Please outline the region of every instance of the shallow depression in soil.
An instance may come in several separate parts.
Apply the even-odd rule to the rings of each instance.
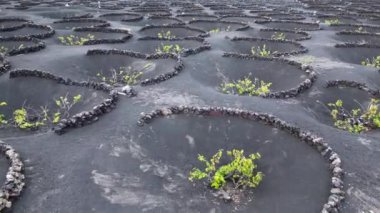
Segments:
[[[46,12],[41,12],[36,14],[38,15],[47,18],[55,19],[59,19],[72,17],[77,16],[83,15],[87,14],[79,11],[70,11],[59,9],[62,11]]]
[[[195,28],[201,29],[205,31],[209,31],[218,29],[221,31],[233,31],[244,26],[244,24],[232,23],[226,23],[215,21],[203,21],[199,20],[201,21],[195,21],[188,25]]]
[[[157,76],[161,74],[173,71],[177,60],[171,59],[166,59],[148,60],[122,55],[85,55],[81,54],[79,55],[72,55],[59,58],[49,58],[47,62],[39,64],[35,64],[32,66],[26,61],[19,65],[19,67],[33,69],[37,69],[46,71],[68,78],[79,81],[88,80],[98,81],[102,80],[97,75],[98,73],[102,73],[106,76],[110,76],[112,68],[118,70],[122,67],[131,67],[135,71],[140,71],[144,72],[143,79]],[[144,66],[149,66],[148,68],[144,68]],[[108,62],[112,60],[112,64]]]
[[[335,26],[331,26],[332,29],[338,31],[349,31],[364,32],[375,33],[379,33],[380,31],[380,27],[371,27],[356,25],[351,25],[353,26],[347,25],[337,25]]]
[[[343,101],[344,108],[350,112],[354,109],[366,109],[372,97],[366,92],[355,88],[343,87],[332,87],[330,88],[325,88],[319,93],[307,101],[302,103],[306,104],[305,105],[315,118],[326,124],[333,126],[333,120],[330,114],[331,107],[326,106],[330,103],[335,103],[338,99]]]
[[[3,37],[23,36],[35,35],[47,33],[49,31],[47,30],[30,27],[25,27],[17,30],[11,31],[0,32],[0,36]]]
[[[19,26],[27,22],[25,21],[3,21],[5,22],[0,22],[0,29],[5,28],[13,27],[15,26]]]
[[[338,41],[352,43],[362,43],[379,44],[380,42],[380,35],[347,35],[339,34],[341,35],[336,35],[335,37]]]
[[[110,21],[122,21],[123,19],[127,20],[130,19],[134,19],[140,17],[140,15],[138,14],[114,14],[110,13],[112,14],[104,14],[104,16],[101,16],[98,18],[103,19]]]
[[[2,49],[1,52],[6,53],[13,50],[16,50],[35,45],[35,43],[31,41],[0,41],[0,48]]]
[[[357,47],[354,47],[350,48],[331,48],[330,54],[335,58],[348,63],[359,64],[367,59],[372,59],[380,54],[380,48],[375,48]]]
[[[64,29],[72,29],[76,27],[91,27],[96,25],[103,24],[103,23],[96,22],[92,21],[83,21],[79,22],[69,22],[57,23],[53,23],[51,26],[55,29],[63,30]]]
[[[136,72],[143,72],[143,79],[152,78],[161,74],[173,71],[177,60],[172,59],[168,59],[146,60],[132,57],[121,55],[93,55],[89,56],[86,56],[84,62],[85,70],[87,71],[89,76],[96,75],[99,71],[107,76],[109,76],[111,68],[117,70],[123,67],[129,68]],[[112,61],[113,63],[109,65],[108,61]]]
[[[136,40],[128,42],[120,47],[122,48],[120,49],[125,49],[148,54],[152,54],[157,53],[157,49],[163,50],[165,46],[170,45],[174,46],[177,45],[184,49],[195,49],[201,46],[203,42],[198,41],[194,40],[180,40],[176,41],[158,40]]]
[[[201,82],[209,86],[209,85],[219,89],[220,84],[227,82],[237,81],[246,77],[250,76],[251,79],[257,78],[266,82],[271,82],[274,84],[269,88],[273,91],[288,90],[297,86],[304,81],[307,77],[306,73],[297,67],[284,62],[276,61],[256,60],[242,59],[230,57],[224,57],[216,55],[210,57],[197,60],[202,63],[192,65],[196,71],[190,72],[194,77]],[[202,66],[204,62],[210,65],[206,67]],[[201,58],[201,56],[196,56],[197,58]]]
[[[300,30],[300,29],[308,31],[309,30],[316,30],[319,28],[318,24],[309,25],[309,24],[300,23],[282,22],[269,22],[267,23],[263,23],[264,26],[270,28],[282,29],[295,30]]]
[[[231,212],[235,207],[241,212],[273,212],[290,213],[319,212],[328,195],[329,189],[329,175],[327,165],[317,151],[288,134],[280,130],[256,122],[227,117],[204,117],[189,115],[178,115],[167,118],[160,118],[141,128],[139,137],[136,142],[145,158],[140,158],[140,172],[135,173],[139,181],[140,191],[147,190],[157,196],[165,198],[165,204],[157,206],[150,212]],[[208,190],[200,185],[192,186],[186,178],[193,166],[202,166],[196,159],[199,153],[209,157],[222,148],[227,150],[234,149],[244,149],[246,154],[260,152],[263,157],[258,163],[258,167],[265,175],[264,180],[260,186],[252,191],[253,195],[252,200],[235,205],[227,204],[211,195]]]
[[[277,54],[281,54],[289,52],[297,51],[301,50],[301,48],[292,43],[279,42],[271,41],[265,41],[256,40],[258,41],[242,40],[236,40],[232,41],[228,41],[228,42],[229,47],[223,50],[229,52],[235,52],[245,54],[252,54],[252,48],[254,48],[257,52],[257,48],[259,47],[264,50],[264,46],[265,44],[265,49],[270,51],[272,54],[277,53]]]
[[[203,33],[195,30],[194,30],[181,27],[159,27],[157,28],[151,28],[140,31],[141,34],[145,36],[150,36],[157,37],[158,35],[158,33],[163,33],[165,36],[165,33],[170,32],[172,36],[180,37],[180,38],[193,36],[197,36]]]
[[[218,17],[208,16],[201,16],[194,15],[190,16],[177,16],[177,18],[181,19],[181,20],[186,22],[194,20],[216,20],[217,18]]]
[[[298,33],[298,34],[294,32],[287,32],[279,30],[277,30],[263,31],[252,28],[250,28],[241,32],[244,37],[255,37],[267,39],[279,39],[278,36],[282,36],[283,35],[286,40],[296,40],[306,36],[306,35]]]
[[[292,32],[274,31],[259,31],[258,33],[260,38],[276,38],[276,36],[283,35],[286,40],[296,40],[301,38],[306,37],[306,35],[294,33]]]
[[[306,18],[300,15],[286,14],[276,13],[272,13],[267,15],[265,16],[267,16],[271,18],[271,19],[284,20],[302,20]]]
[[[66,86],[50,80],[43,79],[32,77],[19,77],[11,79],[7,79],[5,75],[0,78],[0,101],[4,101],[7,102],[7,106],[1,108],[1,113],[5,115],[7,118],[11,118],[14,110],[23,107],[31,107],[36,110],[38,110],[42,107],[47,106],[50,111],[56,110],[55,100],[62,96],[68,95],[68,99],[71,101],[73,96],[80,94],[81,96],[81,101],[73,107],[69,114],[73,115],[82,111],[87,110],[85,111],[91,110],[93,106],[101,103],[108,95],[101,91],[96,91],[91,89],[73,86]]]
[[[127,35],[127,34],[122,33],[106,32],[102,32],[84,31],[75,31],[73,32],[68,32],[62,35],[58,35],[57,37],[63,36],[66,38],[71,35],[77,36],[79,38],[87,38],[90,36],[94,36],[94,39],[121,39]],[[56,40],[58,43],[62,43],[57,39]]]
[[[179,20],[174,19],[169,17],[156,17],[158,18],[152,17],[154,18],[147,18],[137,23],[147,25],[155,25],[172,24],[177,24],[182,22]]]
[[[236,16],[232,16],[230,17],[222,18],[219,20],[228,21],[240,22],[247,23],[253,23],[258,20],[264,20],[263,18],[255,17],[242,17]]]

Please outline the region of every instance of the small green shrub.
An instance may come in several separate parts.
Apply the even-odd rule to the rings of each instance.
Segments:
[[[110,70],[111,74],[110,78],[105,76],[101,73],[97,73],[97,77],[102,81],[109,84],[114,86],[120,84],[130,85],[134,85],[138,83],[138,82],[142,77],[144,73],[144,71],[150,68],[154,64],[150,63],[146,63],[140,70],[137,70],[131,66],[125,67],[121,67],[117,70],[113,68]]]
[[[252,55],[257,56],[265,57],[269,57],[277,53],[275,50],[275,52],[271,52],[271,51],[267,49],[266,44],[262,45],[264,46],[252,47],[251,50]]]
[[[276,40],[285,40],[286,39],[286,35],[283,33],[279,32],[275,32],[271,37],[271,39]]]
[[[223,93],[230,94],[247,95],[251,96],[266,95],[270,93],[270,88],[272,84],[273,83],[267,83],[263,81],[256,78],[252,81],[249,76],[248,77],[244,77],[244,79],[239,80],[236,82],[228,83],[224,83],[221,85],[221,89]]]
[[[209,29],[209,33],[218,33],[222,31],[230,32],[231,31],[231,27],[229,24],[227,27],[223,29],[219,27],[214,28],[210,30]]]
[[[68,94],[64,95],[66,96],[62,96],[55,100],[55,103],[58,108],[57,113],[56,111],[53,115],[52,123],[57,123],[61,120],[61,116],[62,117],[68,118],[70,115],[70,111],[74,105],[75,105],[80,102],[82,97],[81,96],[80,94],[77,95],[72,97],[72,98],[71,102],[68,97]]]
[[[369,106],[365,110],[359,109],[354,109],[350,111],[346,110],[343,105],[343,101],[338,100],[334,103],[329,103],[328,105],[331,109],[330,113],[334,121],[334,124],[337,128],[348,131],[352,133],[360,133],[364,131],[368,131],[372,129],[380,128],[380,119],[379,104],[379,100],[375,99],[371,99]]]
[[[0,46],[0,53],[5,54],[7,53],[9,49],[8,48],[4,46]]]
[[[354,32],[361,33],[366,33],[367,31],[362,27],[358,27],[358,28],[354,30]]]
[[[91,34],[86,35],[88,36],[82,37],[73,35],[61,36],[58,37],[59,41],[63,44],[69,46],[81,46],[85,44],[85,42],[96,39],[95,38],[95,36]]]
[[[36,129],[40,127],[41,126],[45,125],[45,123],[39,120],[35,121],[31,121],[30,117],[31,117],[30,113],[23,107],[19,109],[16,109],[13,113],[13,119],[15,126],[21,129]]]
[[[127,84],[128,85],[132,85],[136,84],[139,79],[143,76],[143,72],[135,72],[130,74],[129,75],[127,74],[126,73],[123,77],[123,83]]]
[[[175,39],[176,37],[175,35],[170,32],[172,31],[168,31],[164,32],[166,31],[161,31],[161,32],[157,34],[157,37],[161,39]]]
[[[38,109],[34,109],[30,107],[23,106],[13,111],[13,117],[9,120],[2,114],[0,114],[0,125],[5,125],[10,124],[18,128],[23,129],[28,129],[35,130],[42,126],[48,125],[50,123],[55,124],[61,121],[61,119],[66,118],[66,119],[70,117],[70,112],[73,106],[80,102],[82,97],[79,95],[73,96],[71,100],[68,98],[68,94],[65,96],[61,96],[59,99],[55,100],[55,104],[58,108],[55,113],[51,114],[49,109],[45,106]],[[6,102],[0,102],[0,107],[8,105]]]
[[[217,33],[221,32],[221,29],[219,28],[214,28],[210,30],[209,29],[209,33]]]
[[[2,54],[6,54],[9,50],[9,48],[2,46],[0,46],[0,53]],[[20,46],[14,46],[14,48],[19,50],[25,47],[25,45],[23,44],[18,45]]]
[[[0,113],[0,126],[7,124],[8,122],[6,119],[4,114]],[[0,102],[0,107],[2,107],[7,106],[7,102]]]
[[[168,44],[165,44],[161,43],[161,46],[160,46],[154,51],[159,54],[164,53],[170,53],[177,54],[177,55],[182,53],[184,49],[180,45],[176,44],[172,45]]]
[[[326,24],[330,26],[334,24],[340,24],[341,23],[339,19],[327,19],[323,22]]]
[[[203,163],[204,163],[205,167],[203,170],[197,168],[193,168],[189,175],[189,179],[190,181],[207,179],[210,186],[215,189],[220,189],[224,187],[228,181],[232,182],[235,189],[244,188],[254,188],[259,185],[263,178],[263,173],[257,171],[257,165],[255,164],[255,160],[261,159],[261,155],[258,153],[252,154],[246,157],[243,150],[238,150],[234,149],[225,153],[230,157],[229,163],[223,165],[219,165],[223,154],[223,150],[219,150],[216,154],[214,154],[209,161],[202,155],[198,154],[198,160]]]
[[[380,55],[371,59],[367,59],[361,62],[362,65],[376,68],[380,68]]]

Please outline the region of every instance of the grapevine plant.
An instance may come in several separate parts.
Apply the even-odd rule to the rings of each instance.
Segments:
[[[159,54],[166,53],[172,53],[177,55],[181,54],[184,50],[185,49],[180,46],[181,45],[175,44],[173,45],[169,44],[165,44],[161,43],[161,45],[154,51]]]
[[[265,57],[269,57],[272,56],[277,53],[277,51],[273,52],[272,52],[268,49],[267,48],[265,43],[263,46],[253,47],[251,49],[251,54],[255,56]]]
[[[13,110],[13,114],[12,118],[7,118],[4,114],[0,113],[0,126],[4,126],[9,125],[16,127],[20,129],[31,130],[35,130],[43,126],[50,124],[55,124],[59,123],[62,119],[66,119],[70,117],[70,112],[73,106],[81,101],[81,95],[72,96],[71,101],[66,93],[66,96],[62,96],[55,100],[55,104],[57,109],[53,112],[45,106],[38,109],[34,109],[31,107],[23,105],[22,107]],[[0,102],[0,107],[7,106],[7,102]]]
[[[354,32],[361,33],[367,33],[366,29],[365,29],[362,27],[358,27],[358,28],[354,30]]]
[[[157,37],[161,39],[165,39],[169,40],[171,39],[175,39],[176,37],[175,35],[170,32],[172,31],[168,31],[164,32],[166,31],[162,31],[158,33],[157,36]]]
[[[97,73],[97,77],[103,82],[104,82],[113,86],[126,85],[134,85],[138,83],[138,82],[142,77],[145,71],[152,67],[154,65],[151,63],[146,63],[142,68],[138,70],[134,68],[131,66],[126,67],[122,66],[117,69],[112,68],[110,71],[112,76],[108,77],[107,77],[101,73]]]
[[[70,116],[70,112],[73,106],[80,102],[81,98],[81,95],[79,95],[73,96],[71,102],[69,99],[67,93],[66,96],[62,96],[58,99],[55,100],[55,103],[58,108],[58,111],[54,113],[53,119],[53,123],[57,123],[61,120],[61,116],[62,117],[68,118]]]
[[[376,68],[380,68],[380,55],[371,59],[368,59],[368,58],[360,63],[362,64],[362,65]]]
[[[0,53],[5,54],[7,53],[9,49],[8,48],[4,46],[0,46]]]
[[[219,28],[214,28],[210,30],[209,29],[209,33],[217,33],[221,32],[221,29]]]
[[[328,105],[331,109],[330,113],[334,121],[334,124],[337,128],[348,131],[352,133],[360,133],[364,131],[368,131],[372,129],[380,128],[380,116],[379,105],[380,103],[378,99],[371,99],[370,103],[366,109],[361,109],[357,108],[350,111],[345,109],[343,105],[343,100],[338,100],[334,103],[329,103]]]
[[[341,23],[339,19],[327,19],[323,22],[326,24],[330,26],[336,24],[340,24]]]
[[[0,46],[0,54],[7,54],[9,52],[9,48],[8,48],[4,46]],[[20,46],[14,46],[13,49],[21,50],[21,49],[25,47],[25,45],[23,44],[18,45]]]
[[[276,40],[285,40],[286,39],[286,35],[283,33],[279,32],[275,32],[271,37],[271,39]]]
[[[257,165],[255,161],[260,159],[261,157],[260,153],[255,153],[250,155],[246,157],[243,150],[234,149],[230,151],[226,151],[227,155],[230,159],[227,164],[221,165],[220,164],[221,159],[225,150],[222,149],[212,156],[210,160],[207,160],[206,157],[200,154],[198,156],[198,160],[204,164],[205,169],[193,168],[191,171],[188,179],[192,182],[196,180],[206,180],[209,186],[216,190],[220,190],[226,187],[228,183],[231,183],[234,189],[238,189],[255,188],[259,185],[263,178],[263,173],[258,171],[257,170]]]
[[[27,109],[23,107],[19,109],[16,109],[13,113],[13,122],[15,126],[21,129],[30,129],[34,130],[39,128],[41,126],[45,125],[44,119],[42,120],[37,116],[30,115],[32,114],[26,110]]]
[[[68,46],[82,46],[87,42],[95,39],[95,36],[91,34],[89,34],[85,36],[84,37],[72,35],[63,36],[59,36],[58,38],[61,43]]]
[[[249,76],[235,82],[227,83],[222,83],[221,86],[221,91],[226,94],[233,94],[244,95],[253,96],[266,95],[270,93],[270,88],[272,84],[273,83],[268,83],[262,80],[260,80],[256,78],[255,77],[253,81]]]
[[[216,28],[212,28],[214,29],[209,30],[209,33],[218,33],[222,31],[222,29],[218,27]],[[231,27],[229,24],[225,29],[224,27],[224,31],[229,32],[231,31]]]
[[[6,119],[4,114],[0,113],[0,126],[7,124],[8,122]],[[7,102],[1,101],[0,102],[0,107],[2,107],[7,106]]]

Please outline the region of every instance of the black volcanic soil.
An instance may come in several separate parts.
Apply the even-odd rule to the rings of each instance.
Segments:
[[[343,131],[334,127],[326,104],[342,99],[349,109],[367,105],[372,95],[352,87],[326,88],[326,82],[333,80],[348,80],[363,83],[373,90],[380,90],[380,75],[378,69],[360,65],[363,60],[380,55],[379,18],[380,3],[376,0],[323,1],[301,0],[302,4],[294,1],[200,1],[196,4],[191,1],[103,1],[73,1],[69,3],[59,0],[43,1],[39,4],[19,7],[33,1],[4,1],[0,2],[0,25],[0,47],[14,49],[35,44],[28,41],[5,41],[7,37],[36,35],[46,30],[24,27],[21,18],[40,25],[49,25],[55,29],[55,35],[41,40],[47,46],[41,50],[10,56],[4,50],[5,58],[11,64],[11,70],[0,70],[0,102],[5,101],[10,105],[0,109],[0,113],[11,118],[13,109],[22,106],[25,101],[36,107],[52,104],[57,97],[67,94],[81,94],[84,101],[74,109],[74,113],[88,111],[108,97],[103,91],[60,84],[50,80],[32,77],[10,78],[10,71],[18,69],[40,70],[77,81],[99,81],[96,73],[129,66],[140,68],[151,62],[151,67],[144,71],[144,78],[162,77],[183,62],[184,69],[164,81],[148,86],[134,85],[135,97],[120,96],[116,108],[89,125],[73,129],[60,136],[49,129],[26,131],[13,128],[0,128],[0,139],[15,148],[25,163],[26,188],[6,212],[28,213],[57,212],[67,213],[108,212],[122,213],[153,212],[193,213],[198,212],[247,212],[290,213],[321,212],[323,204],[327,202],[331,187],[331,176],[328,163],[317,151],[284,131],[264,124],[235,117],[217,116],[175,115],[156,119],[142,127],[136,126],[141,113],[176,105],[231,107],[272,114],[289,123],[320,136],[339,154],[345,174],[344,179],[346,198],[338,211],[346,213],[380,213],[380,132],[376,130],[358,135]],[[266,174],[259,188],[251,190],[252,199],[238,204],[227,203],[213,196],[208,188],[194,186],[187,181],[187,175],[194,165],[199,165],[196,159],[198,154],[212,155],[220,149],[244,149],[248,153],[259,151],[263,156],[257,167]],[[238,80],[250,74],[273,83],[273,92],[291,89],[303,82],[307,76],[302,70],[286,63],[223,57],[224,52],[248,54],[253,46],[266,45],[270,50],[285,53],[300,49],[293,41],[307,48],[307,52],[284,58],[312,66],[317,78],[312,87],[295,98],[285,99],[273,99],[223,94],[219,88],[221,82]],[[134,36],[123,43],[115,43],[78,46],[64,46],[58,40],[58,36],[71,34],[84,36],[88,33],[73,31],[74,27],[90,27],[95,25],[106,28],[127,30]],[[202,45],[201,35],[212,48],[179,57],[154,58],[157,48],[162,44],[178,44],[187,49],[196,49]],[[270,40],[273,33],[285,31],[287,42],[276,42],[265,40],[233,41],[234,37],[250,37]],[[131,52],[136,55],[86,55],[92,49],[119,49]],[[159,33],[169,31],[181,40],[139,39],[145,37],[157,37]],[[0,156],[0,181],[4,182],[8,164],[4,156]],[[117,39],[126,34],[95,32],[99,39]],[[325,23],[326,17],[342,18],[342,24],[329,26]],[[304,35],[299,30],[307,31],[311,39],[295,41]],[[346,42],[355,43],[360,46],[335,47]],[[342,31],[349,32],[362,31],[360,35],[338,34]],[[230,27],[222,21],[242,22]],[[140,13],[144,18],[128,22],[122,20],[138,18]],[[204,33],[216,28],[223,28],[220,32]],[[250,28],[240,31],[236,29],[247,24]],[[196,20],[210,20],[214,22],[199,22],[187,23]],[[277,28],[272,31],[260,31],[267,28]],[[120,13],[114,16],[101,16],[112,13]],[[362,48],[363,43],[371,45]],[[184,39],[192,36],[193,40]]]

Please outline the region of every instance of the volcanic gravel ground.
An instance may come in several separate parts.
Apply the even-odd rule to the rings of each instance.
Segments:
[[[0,128],[0,139],[17,150],[24,164],[25,186],[19,197],[11,198],[12,206],[3,212],[31,213],[52,212],[116,212],[268,212],[289,213],[322,212],[369,213],[380,212],[380,132],[375,130],[360,134],[352,134],[334,127],[327,104],[341,98],[349,109],[367,105],[373,96],[365,91],[348,87],[326,88],[327,81],[344,80],[362,83],[375,92],[380,89],[379,69],[362,66],[360,61],[380,55],[379,30],[380,3],[376,0],[322,1],[222,1],[143,1],[76,1],[3,1],[0,6],[0,33],[0,45],[5,56],[1,57],[0,82],[0,102],[5,101],[10,105],[0,111],[8,117],[12,117],[12,109],[19,107],[26,101],[35,107],[52,104],[56,98],[67,93],[82,95],[83,101],[71,113],[88,112],[66,122],[65,131],[58,125],[39,129],[35,131],[21,130],[11,127]],[[262,184],[248,193],[239,203],[226,203],[212,194],[210,189],[188,183],[187,176],[193,166],[200,166],[196,159],[198,154],[209,156],[221,149],[245,149],[246,153],[259,152],[264,156],[258,163],[258,168],[265,174]],[[341,159],[332,163],[304,141],[280,128],[213,111],[206,115],[168,115],[168,110],[159,111],[166,116],[154,118],[142,127],[137,125],[142,112],[149,113],[153,110],[181,105],[200,107],[204,106],[237,108],[243,110],[271,114],[284,121],[321,137]],[[276,98],[223,94],[220,89],[220,83],[236,81],[248,75],[272,82],[274,92],[280,92],[298,87],[304,88],[289,98],[286,93]],[[129,92],[123,93],[120,85],[104,86],[97,73],[129,66],[141,71],[150,83],[137,82]],[[345,201],[334,201],[334,207],[327,207],[332,186],[330,166],[342,160]],[[88,32],[73,31],[74,27],[95,27],[99,31],[92,33],[103,42],[80,46],[65,46],[58,41],[59,36],[72,34],[86,36]],[[281,53],[287,61],[261,60],[223,56],[226,52],[250,55],[252,46],[265,45],[272,51]],[[29,28],[21,18],[40,25],[50,25],[55,31],[55,35],[39,40],[17,40],[19,36],[27,37],[46,32],[48,28]],[[156,54],[156,50],[161,44],[180,45],[187,51],[182,55]],[[0,183],[7,183],[7,160],[3,154],[0,158]],[[271,41],[274,32],[284,32],[287,41]],[[332,17],[343,21],[337,25],[329,26],[325,21]],[[109,41],[122,38],[127,30],[133,37],[115,43]],[[234,38],[254,37],[260,40],[233,41]],[[108,33],[99,28],[121,29],[125,31]],[[171,37],[159,38],[157,34],[171,31]],[[24,49],[16,54],[9,54],[10,49]],[[241,22],[230,26],[226,21]],[[307,80],[308,76],[317,75],[316,79]],[[120,14],[115,16],[100,16],[111,13]],[[142,14],[144,19],[138,19],[138,15],[121,14]],[[235,31],[246,24],[250,27]],[[356,33],[339,34],[340,31]],[[266,31],[260,29],[277,28]],[[213,20],[204,22],[194,20]]]

